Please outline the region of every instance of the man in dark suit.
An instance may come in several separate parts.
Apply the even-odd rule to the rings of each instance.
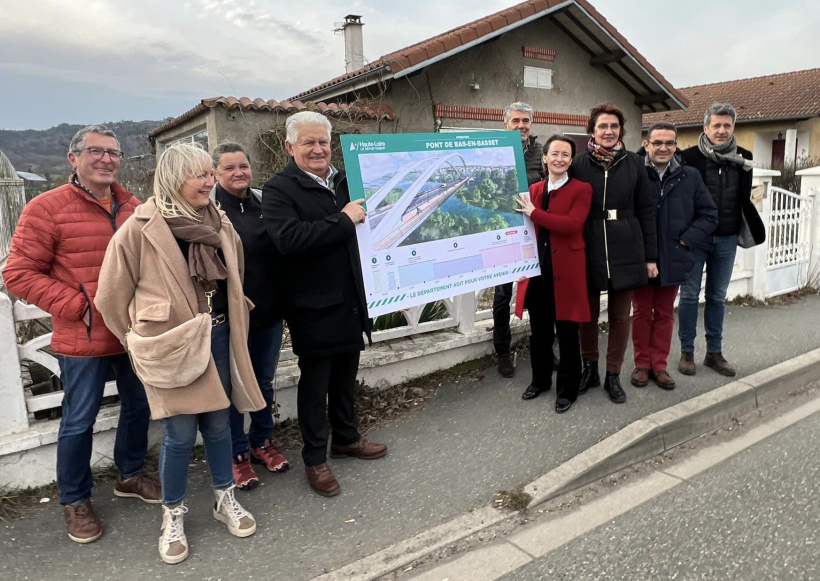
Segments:
[[[738,146],[733,135],[737,114],[731,104],[715,103],[708,108],[704,118],[703,131],[697,145],[682,151],[683,161],[698,170],[711,194],[718,211],[718,225],[710,237],[692,251],[694,265],[688,281],[682,285],[678,310],[681,357],[678,368],[682,374],[695,375],[694,348],[698,314],[698,304],[704,265],[707,272],[706,278],[704,320],[707,348],[703,364],[726,376],[736,376],[736,370],[724,357],[722,351],[722,336],[726,298],[735,260],[737,246],[748,248],[763,242],[765,238],[765,228],[751,200],[753,160],[751,152]]]
[[[263,188],[263,215],[266,228],[282,258],[281,280],[284,312],[301,373],[298,386],[297,411],[304,444],[302,454],[310,486],[321,496],[334,496],[340,492],[340,486],[326,462],[329,421],[332,432],[331,457],[381,458],[388,452],[385,445],[370,442],[359,434],[354,405],[354,386],[360,354],[364,347],[363,332],[370,338],[372,321],[368,318],[356,236],[355,225],[364,222],[366,215],[361,199],[351,203],[345,174],[331,165],[331,124],[322,114],[304,111],[293,115],[286,122],[286,149],[291,157],[285,169],[271,178]]]

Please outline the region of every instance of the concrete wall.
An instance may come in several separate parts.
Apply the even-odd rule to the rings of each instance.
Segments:
[[[490,108],[504,108],[514,101],[526,101],[537,111],[587,115],[592,107],[602,102],[612,102],[622,108],[627,119],[627,147],[633,150],[640,146],[641,108],[634,104],[634,96],[606,71],[589,65],[590,56],[546,19],[540,19],[425,68],[419,73],[392,82],[385,96],[393,105],[398,118],[397,132],[435,132],[434,104]],[[553,69],[553,89],[539,89],[524,87],[524,66]],[[554,133],[585,133],[585,127],[536,124],[532,133],[544,139]],[[546,47],[556,51],[555,62],[523,58],[522,49],[524,45]],[[500,128],[500,123],[451,119],[442,119],[442,124],[468,128]],[[478,91],[469,86],[475,83],[479,85]]]
[[[820,118],[812,118],[801,121],[743,122],[737,124],[735,131],[735,136],[739,145],[753,152],[757,167],[768,168],[771,162],[771,143],[781,132],[785,139],[788,130],[797,130],[797,154],[798,158],[803,156],[814,157],[820,156]],[[702,127],[680,129],[678,133],[678,146],[683,149],[696,145],[702,131]]]
[[[162,153],[167,145],[179,139],[193,135],[207,129],[209,137],[216,133],[216,127],[213,109],[209,109],[196,116],[164,132],[155,138],[157,158]]]

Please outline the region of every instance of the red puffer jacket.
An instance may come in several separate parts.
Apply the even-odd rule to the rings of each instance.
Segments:
[[[10,252],[3,274],[4,283],[11,293],[37,306],[52,315],[53,332],[51,347],[58,354],[76,357],[96,357],[124,353],[123,346],[105,326],[94,304],[100,270],[107,246],[117,228],[129,218],[140,203],[133,195],[118,184],[113,183],[111,215],[93,196],[74,185],[68,184],[39,195],[25,206],[12,239]]]

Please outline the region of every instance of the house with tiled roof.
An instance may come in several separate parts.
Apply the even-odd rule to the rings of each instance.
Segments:
[[[678,143],[683,148],[695,145],[702,130],[704,113],[711,104],[717,102],[731,103],[738,112],[735,135],[739,145],[752,151],[757,166],[763,168],[780,167],[793,159],[820,157],[820,68],[771,75],[682,88],[680,92],[691,102],[688,110],[654,112],[643,114],[643,129],[658,121],[669,121],[679,128]]]
[[[640,119],[644,112],[685,110],[689,102],[586,0],[528,0],[386,55],[364,64],[361,16],[345,16],[346,72],[281,102],[220,97],[204,100],[187,112],[153,130],[150,135],[158,150],[181,139],[199,142],[211,149],[229,139],[254,148],[254,139],[264,128],[282,123],[287,114],[304,109],[320,110],[331,120],[353,116],[368,123],[363,132],[423,132],[501,129],[503,109],[513,101],[525,101],[535,109],[533,134],[545,138],[554,133],[565,133],[585,144],[589,109],[602,102],[612,102],[622,108],[627,119],[627,146],[635,150],[640,144]]]
[[[291,97],[301,101],[318,100],[388,106],[394,114],[397,132],[429,132],[466,129],[500,129],[503,109],[513,101],[525,101],[535,108],[534,133],[544,138],[553,133],[571,134],[584,141],[589,109],[602,102],[613,102],[624,110],[631,131],[627,145],[638,147],[642,113],[685,109],[689,102],[586,0],[532,0],[518,4],[381,57],[309,89]],[[347,17],[358,23],[358,16]]]
[[[365,106],[319,102],[281,101],[220,96],[203,99],[191,109],[151,130],[148,135],[158,155],[171,144],[182,142],[198,143],[211,152],[218,144],[230,141],[241,144],[248,154],[256,177],[264,181],[265,176],[258,175],[257,171],[263,146],[259,139],[260,134],[282,127],[287,116],[300,111],[309,110],[323,113],[335,125],[342,121],[355,124],[360,131],[374,133],[389,131],[392,117],[390,111],[373,109]]]

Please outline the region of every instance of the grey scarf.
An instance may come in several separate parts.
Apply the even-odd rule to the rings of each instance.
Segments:
[[[698,147],[701,153],[716,163],[720,164],[727,163],[731,163],[736,165],[746,171],[751,171],[754,166],[753,161],[746,159],[737,153],[737,145],[734,135],[725,143],[721,145],[715,145],[710,142],[704,132],[703,133],[699,136]]]

